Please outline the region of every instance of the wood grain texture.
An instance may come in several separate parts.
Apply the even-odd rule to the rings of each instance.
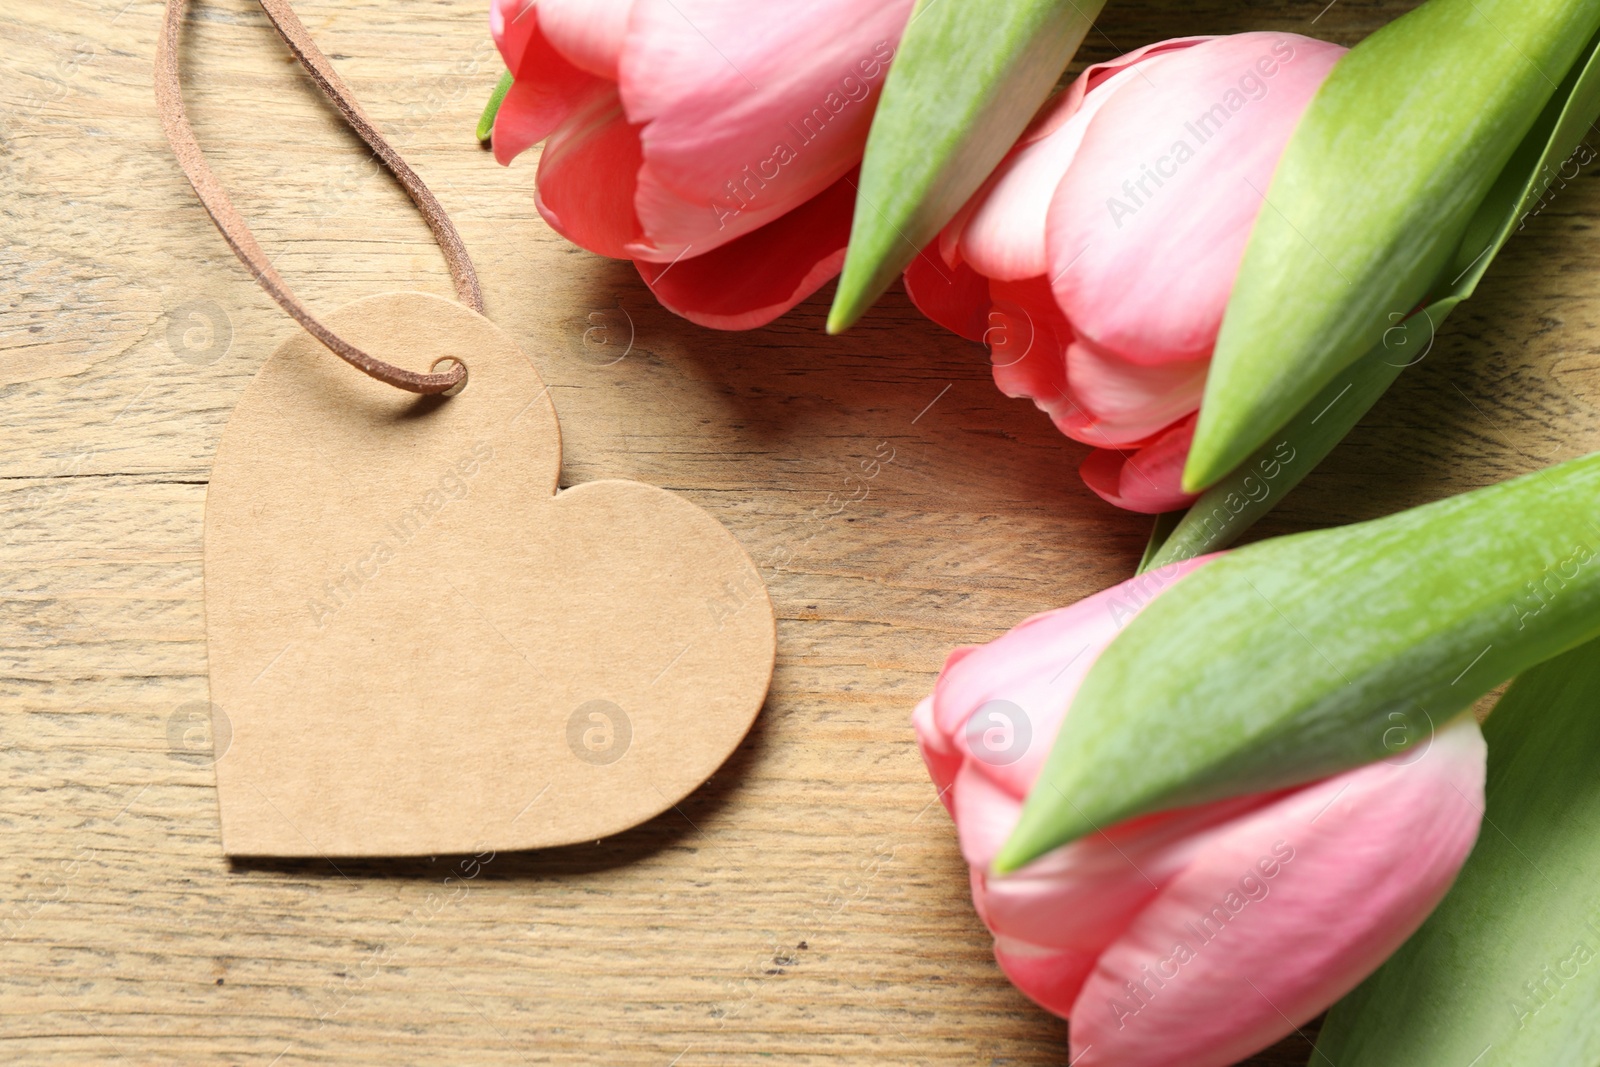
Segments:
[[[157,0],[12,0],[0,15],[0,383],[0,872],[0,1058],[19,1064],[754,1064],[1065,1064],[1065,1027],[1014,992],[994,967],[947,821],[917,758],[907,717],[948,651],[1129,575],[1148,526],[1093,499],[1073,473],[1083,453],[1031,407],[994,390],[982,351],[924,323],[896,292],[846,337],[824,337],[825,293],[769,328],[740,336],[701,331],[656,308],[630,268],[567,247],[533,212],[531,159],[501,170],[470,140],[475,114],[499,73],[480,0],[305,0],[297,8],[365,105],[454,215],[482,273],[491,316],[532,353],[563,420],[567,485],[603,477],[635,478],[679,491],[723,520],[764,568],[780,621],[776,684],[750,739],[709,785],[654,822],[612,840],[549,852],[391,862],[228,865],[219,849],[213,774],[185,730],[207,695],[200,532],[208,470],[223,424],[260,362],[294,327],[232,260],[167,153],[150,89]],[[1423,360],[1260,532],[1277,533],[1372,517],[1600,448],[1600,186],[1587,173],[1552,194]],[[189,109],[203,145],[279,268],[318,310],[388,289],[451,290],[422,221],[330,113],[248,0],[197,0],[185,54]],[[1093,60],[1177,34],[1282,28],[1350,43],[1413,5],[1394,0],[1113,0],[1085,52]],[[1296,1037],[1250,1064],[1304,1064],[1309,1046]]]

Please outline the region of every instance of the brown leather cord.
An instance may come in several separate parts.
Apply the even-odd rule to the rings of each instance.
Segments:
[[[157,46],[155,85],[158,109],[167,137],[179,163],[209,215],[239,259],[280,306],[331,351],[375,379],[404,390],[422,394],[442,394],[465,382],[466,366],[458,359],[446,374],[420,374],[385,363],[344,340],[319,321],[297,297],[274,268],[205,159],[185,113],[181,84],[178,49],[188,0],[167,0],[164,24]],[[447,260],[459,299],[481,315],[485,309],[472,261],[446,212],[420,178],[379,133],[285,0],[259,0],[263,10],[304,68],[354,130],[405,189],[422,214]]]

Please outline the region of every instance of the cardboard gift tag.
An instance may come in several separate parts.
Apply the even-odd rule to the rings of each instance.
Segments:
[[[664,489],[607,479],[556,492],[561,459],[559,426],[546,388],[515,343],[485,318],[454,302],[415,292],[364,298],[327,317],[340,336],[409,368],[458,356],[469,368],[465,391],[448,399],[410,395],[353,372],[303,332],[282,343],[249,385],[221,439],[205,506],[205,596],[214,735],[232,737],[216,764],[224,850],[231,855],[417,855],[550,846],[596,839],[651,819],[699,786],[740,744],[765,698],[775,655],[774,614],[759,574],[734,537],[703,510]]]

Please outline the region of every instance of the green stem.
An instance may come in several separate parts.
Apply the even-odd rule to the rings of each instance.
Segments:
[[[500,107],[513,82],[512,74],[508,70],[501,77],[486,104],[478,121],[476,129],[476,136],[479,142],[487,144],[491,141],[494,122]]]

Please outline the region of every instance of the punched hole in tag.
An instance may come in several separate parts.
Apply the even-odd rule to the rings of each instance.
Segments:
[[[454,397],[462,393],[467,386],[469,379],[469,369],[465,362],[454,356],[447,355],[438,358],[431,364],[429,369],[430,373],[436,373],[441,364],[454,364],[461,368],[461,377],[459,381],[438,395],[445,397]]]

